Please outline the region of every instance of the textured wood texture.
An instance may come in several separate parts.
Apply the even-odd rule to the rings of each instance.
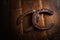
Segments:
[[[19,16],[24,14],[23,13],[27,12],[27,11],[29,11],[33,9],[33,10],[38,10],[39,9],[39,0],[11,0],[10,2],[12,3],[10,5],[12,6],[10,7],[11,9],[10,10],[11,10],[11,30],[13,34],[13,38],[14,40],[59,40],[60,37],[60,32],[59,32],[59,29],[60,27],[59,26],[60,23],[58,22],[60,20],[60,17],[59,16],[60,14],[59,14],[60,12],[59,13],[60,9],[59,9],[59,3],[60,1],[59,0],[43,0],[44,1],[44,8],[49,8],[52,9],[54,11],[54,15],[53,16],[49,16],[47,15],[45,16],[46,17],[46,26],[48,23],[53,22],[54,23],[54,27],[51,29],[46,31],[40,31],[39,30],[33,27],[31,19],[32,20],[32,14],[25,17],[24,16],[23,22],[21,27],[21,24],[19,25],[18,26],[16,25],[16,21]],[[29,28],[29,27],[33,27],[34,30],[31,31],[26,33],[23,31],[26,30],[27,28]],[[39,20],[39,24],[41,25],[40,21],[41,22],[41,20]],[[20,10],[22,8],[22,11]],[[19,2],[19,1],[21,1]],[[20,3],[21,2],[21,3]],[[41,17],[40,17],[41,18]],[[14,38],[15,38],[15,39]]]

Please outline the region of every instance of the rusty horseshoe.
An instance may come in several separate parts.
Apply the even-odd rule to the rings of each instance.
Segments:
[[[49,15],[53,15],[52,12],[54,12],[49,9],[41,9],[39,10],[35,11],[37,10],[32,10],[23,14],[24,15],[20,15],[17,19],[17,25],[19,25],[20,24],[22,19],[27,15],[32,14],[32,22],[33,26],[40,30],[47,30],[51,28],[52,28],[53,24],[53,23],[48,24],[46,27],[40,27],[38,24],[39,14],[44,13],[48,14]]]

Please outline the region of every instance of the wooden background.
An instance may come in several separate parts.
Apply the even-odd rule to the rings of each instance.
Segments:
[[[26,28],[30,27],[31,25],[29,21],[30,21],[29,18],[30,18],[30,16],[28,16],[24,18],[23,23],[18,26],[16,25],[16,19],[21,15],[23,15],[23,13],[27,12],[28,11],[31,10],[31,7],[30,7],[31,5],[28,5],[28,3],[31,4],[31,2],[33,2],[32,6],[33,5],[32,9],[35,9],[38,10],[38,6],[40,6],[38,5],[38,1],[37,0],[2,0],[0,3],[1,3],[2,5],[1,5],[1,13],[2,15],[1,15],[1,25],[3,29],[3,36],[2,36],[2,39],[6,39],[6,40],[46,40],[46,39],[41,38],[41,33],[38,32],[34,32],[34,31],[28,32],[28,33],[24,33],[23,30],[25,30]],[[60,5],[59,5],[60,4],[60,0],[46,0],[45,2],[51,5],[54,6],[55,9],[58,15],[58,17],[59,18],[58,21],[59,21],[59,23],[58,24],[60,24],[60,21],[59,21],[60,20]],[[57,33],[54,33],[54,35],[52,34],[53,36],[51,36],[51,38],[49,38],[49,40],[59,40],[60,39],[60,32],[59,32],[60,30],[59,29],[60,29],[60,27],[59,27],[60,25],[58,25],[59,29],[57,30]],[[21,8],[23,8],[21,9]],[[21,26],[23,26],[21,27]],[[55,37],[57,37],[55,38]],[[23,27],[23,28],[22,27]],[[22,29],[21,29],[22,28]]]

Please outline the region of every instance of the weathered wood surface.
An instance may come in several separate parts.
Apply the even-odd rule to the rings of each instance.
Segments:
[[[59,40],[60,39],[60,32],[59,32],[59,29],[60,27],[59,26],[60,23],[59,23],[60,17],[59,17],[60,14],[59,14],[60,12],[59,11],[60,9],[59,9],[59,0],[44,0],[44,8],[49,8],[52,9],[54,11],[54,15],[50,16],[47,15],[45,16],[46,17],[46,26],[48,23],[53,22],[54,23],[54,27],[53,28],[46,31],[39,31],[39,30],[33,27],[33,25],[32,25],[32,21],[31,21],[32,20],[32,14],[25,17],[23,20],[22,27],[20,23],[18,26],[16,25],[16,20],[17,20],[17,18],[21,15],[23,15],[23,13],[27,12],[27,11],[30,11],[30,10],[38,10],[40,7],[39,7],[39,1],[38,0],[20,0],[21,1],[21,7],[22,7],[22,14],[20,10],[19,0],[11,0],[11,14],[12,16],[11,16],[12,19],[11,20],[13,21],[11,23],[12,25],[11,25],[12,27],[11,28],[14,28],[10,30],[14,30],[12,31],[14,35],[14,33],[16,33],[15,38],[17,37],[17,39],[16,40],[18,39],[18,40]],[[29,32],[26,32],[26,33],[24,32],[26,29],[30,27],[33,27],[33,30]],[[39,20],[39,24],[41,25],[41,20]],[[43,17],[40,15],[40,18]],[[21,29],[21,27],[23,28]],[[21,33],[21,32],[23,32]],[[58,1],[58,2],[57,1]],[[17,37],[18,36],[18,37]]]

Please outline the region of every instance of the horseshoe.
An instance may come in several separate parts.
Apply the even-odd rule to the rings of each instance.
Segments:
[[[25,13],[24,14],[19,16],[17,19],[16,23],[18,26],[21,22],[21,19],[22,21],[24,17],[30,14],[33,14],[34,13],[32,9],[31,11],[29,11]]]
[[[42,9],[38,10],[36,13],[35,11],[32,18],[32,22],[35,28],[36,27],[38,29],[43,30],[47,30],[51,28],[53,28],[51,27],[55,24],[51,23],[49,24],[45,27],[40,27],[38,24],[39,14],[41,13],[45,13],[49,15],[53,15],[51,10],[47,9]]]
[[[46,27],[40,27],[38,24],[39,14],[41,13],[45,13],[49,15],[53,15],[51,10],[47,9],[41,9],[39,10],[35,11],[37,10],[32,10],[23,14],[24,15],[20,15],[17,19],[17,25],[19,25],[20,24],[22,19],[26,16],[30,14],[34,15],[32,16],[32,20],[33,26],[40,30],[47,30],[51,28],[52,28],[53,24],[53,23],[48,24]]]

